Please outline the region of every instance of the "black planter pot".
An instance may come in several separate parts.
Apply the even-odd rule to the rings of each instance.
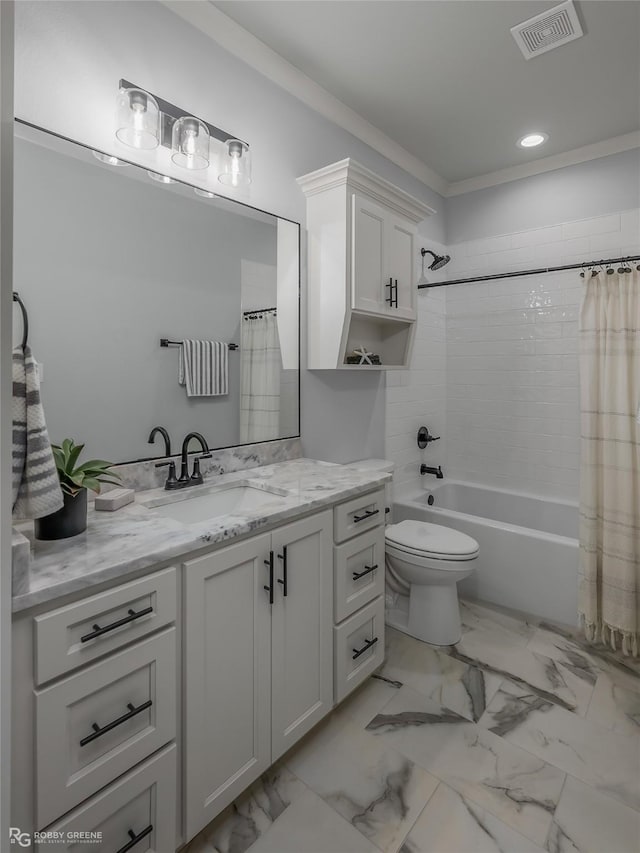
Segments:
[[[77,535],[85,530],[87,525],[87,490],[83,489],[74,496],[63,492],[64,506],[59,510],[51,514],[35,520],[35,538],[39,540],[55,540],[67,538]]]

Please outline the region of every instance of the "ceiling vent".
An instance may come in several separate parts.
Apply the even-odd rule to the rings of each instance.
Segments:
[[[582,36],[583,32],[575,9],[572,0],[567,1],[512,28],[511,32],[522,53],[527,60],[547,52]]]

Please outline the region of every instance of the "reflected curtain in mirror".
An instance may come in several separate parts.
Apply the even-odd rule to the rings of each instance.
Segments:
[[[276,311],[269,310],[262,313],[245,315],[243,319],[241,341],[242,360],[241,371],[240,441],[246,443],[273,439],[279,435],[280,425],[282,359],[278,331]]]

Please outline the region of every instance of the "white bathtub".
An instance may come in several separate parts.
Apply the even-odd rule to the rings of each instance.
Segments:
[[[460,530],[478,541],[480,548],[476,572],[459,585],[460,596],[479,599],[524,611],[542,618],[575,625],[577,621],[578,507],[576,503],[536,497],[515,492],[454,481],[445,481],[418,495],[399,499],[393,504],[393,522],[408,519],[423,520]],[[428,504],[429,496],[433,496],[433,506]]]

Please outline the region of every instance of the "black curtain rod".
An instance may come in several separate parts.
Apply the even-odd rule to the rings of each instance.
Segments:
[[[547,273],[577,269],[588,269],[595,266],[602,266],[604,267],[627,261],[636,261],[640,260],[640,256],[625,256],[625,257],[596,260],[587,262],[564,265],[542,268],[508,272],[476,277],[464,278],[419,284],[417,285],[418,289],[423,289],[457,284],[481,282],[509,278],[543,274]]]
[[[251,310],[243,312],[243,316],[246,316],[258,314],[277,311],[276,307],[271,308],[264,308]]]

